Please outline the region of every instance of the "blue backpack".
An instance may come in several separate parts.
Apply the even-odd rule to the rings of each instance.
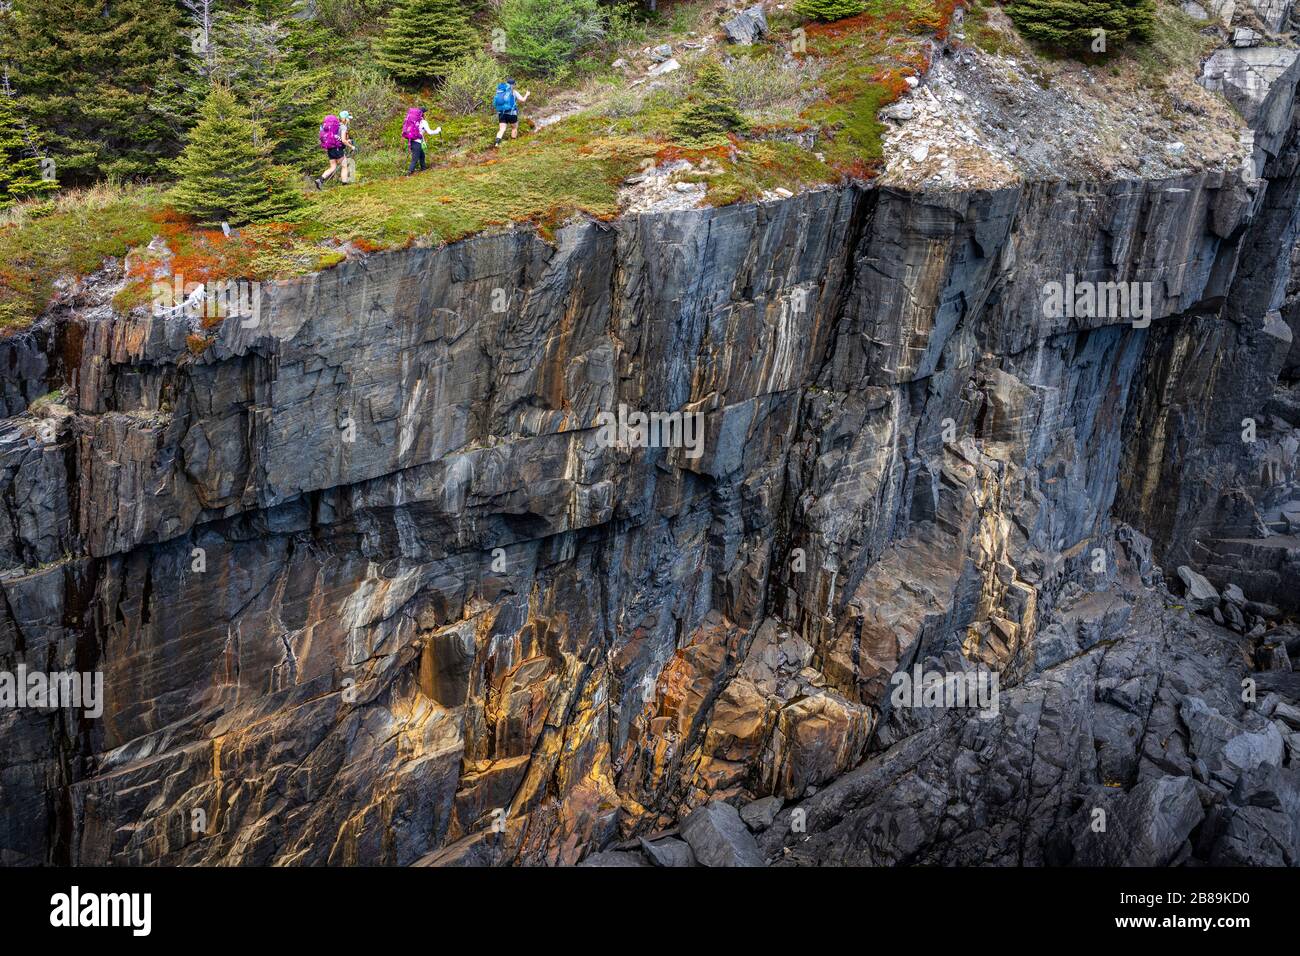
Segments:
[[[513,113],[516,109],[516,98],[513,90],[507,83],[499,83],[493,101],[493,107],[496,112],[501,113]]]

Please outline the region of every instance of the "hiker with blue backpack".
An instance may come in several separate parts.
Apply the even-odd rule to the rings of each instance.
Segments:
[[[442,127],[430,128],[425,118],[425,109],[418,107],[413,107],[408,110],[401,134],[407,142],[410,155],[410,164],[406,175],[412,175],[418,169],[422,171],[427,168],[425,158],[425,135],[439,135]]]
[[[509,126],[512,130],[511,138],[516,140],[518,133],[518,106],[527,100],[530,94],[526,91],[515,91],[514,80],[508,78],[497,86],[493,101],[493,107],[498,116],[499,127],[493,147],[499,147]]]
[[[331,178],[340,167],[340,163],[350,148],[355,153],[355,147],[348,133],[348,124],[352,118],[351,113],[345,110],[337,115],[331,114],[326,116],[320,127],[319,140],[321,148],[325,150],[330,163],[326,171],[314,180],[315,189],[323,189],[323,183]]]

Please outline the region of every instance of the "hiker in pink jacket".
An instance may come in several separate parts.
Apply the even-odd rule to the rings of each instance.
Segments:
[[[412,175],[417,169],[426,170],[424,135],[438,135],[441,131],[441,127],[432,130],[424,118],[424,108],[413,107],[408,110],[401,135],[407,142],[410,155],[410,164],[406,175]]]
[[[314,180],[315,189],[321,189],[324,182],[332,177],[339,167],[340,160],[344,157],[347,150],[355,148],[348,134],[347,124],[351,119],[351,114],[347,111],[343,111],[338,115],[331,114],[325,117],[319,132],[320,147],[325,150],[329,159],[329,165],[326,171]]]

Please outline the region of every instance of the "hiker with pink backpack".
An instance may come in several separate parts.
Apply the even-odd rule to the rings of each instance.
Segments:
[[[331,178],[340,167],[340,162],[347,162],[345,157],[349,149],[355,152],[355,147],[348,133],[348,125],[352,118],[351,113],[345,110],[337,115],[331,114],[325,117],[319,132],[320,147],[325,150],[329,160],[329,165],[326,171],[313,181],[317,190],[323,189],[323,183]],[[351,177],[341,176],[343,182],[348,182]]]
[[[410,155],[410,164],[406,175],[412,175],[418,169],[422,171],[426,169],[424,135],[439,135],[442,127],[430,128],[425,118],[425,110],[420,107],[413,107],[408,110],[403,126],[402,135],[407,142]]]

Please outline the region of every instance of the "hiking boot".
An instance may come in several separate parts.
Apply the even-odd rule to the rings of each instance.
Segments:
[[[321,178],[318,177],[313,180],[314,185],[316,190],[322,190],[323,186],[323,182]]]

